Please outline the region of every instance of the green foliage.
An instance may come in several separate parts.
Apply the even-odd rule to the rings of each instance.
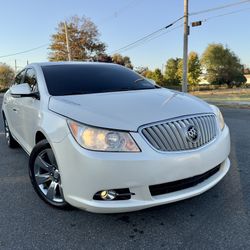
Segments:
[[[180,84],[183,80],[183,59],[179,59],[177,67],[177,73],[179,80],[180,78]]]
[[[210,83],[215,84],[226,84],[231,85],[235,83],[245,83],[246,79],[243,74],[243,66],[240,62],[240,59],[228,48],[224,48],[223,44],[209,44],[202,56],[202,63],[204,68],[206,72],[206,78]]]
[[[8,65],[4,63],[0,63],[0,89],[7,89],[5,88],[9,87],[10,83],[13,81],[15,74],[14,75],[14,70]]]
[[[154,80],[153,77],[154,79],[154,72],[150,70],[147,70],[144,74],[144,75],[146,78]]]
[[[158,68],[156,69],[155,70],[153,76],[156,83],[160,85],[162,85],[164,81],[164,78],[162,74],[160,69]]]
[[[113,55],[112,58],[113,63],[114,63],[124,66],[128,68],[133,69],[133,66],[129,57],[128,56],[124,56],[124,57],[120,54],[117,53]]]
[[[67,23],[68,34],[72,60],[76,61],[93,60],[100,54],[104,53],[106,45],[99,40],[99,33],[96,26],[90,19],[83,17],[81,18],[77,16],[71,17]],[[49,61],[64,61],[68,60],[67,48],[66,44],[65,29],[64,22],[60,22],[57,28],[57,32],[51,36],[51,43],[50,47],[51,52],[49,55]]]
[[[165,72],[164,76],[166,83],[170,85],[176,85],[180,84],[181,80],[181,79],[178,73],[178,66],[181,59],[179,58],[173,59],[175,58],[170,58],[167,62],[165,69]]]
[[[201,66],[201,65],[198,54],[195,52],[190,52],[188,58],[188,83],[191,85],[195,85],[199,83],[200,77],[202,73]],[[178,68],[177,73],[179,77],[181,80],[182,82],[183,74],[183,61],[181,58],[178,63]]]
[[[145,77],[153,80],[158,84],[162,86],[164,86],[165,85],[164,78],[162,74],[160,69],[156,68],[158,69],[156,69],[153,71],[148,70],[148,71],[145,72]]]
[[[198,84],[199,82],[202,71],[201,69],[201,65],[198,54],[195,52],[191,52],[189,53],[188,62],[188,83],[192,85]]]

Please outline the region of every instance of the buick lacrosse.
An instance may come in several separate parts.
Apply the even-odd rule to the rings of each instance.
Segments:
[[[217,184],[228,172],[230,165],[228,157],[230,150],[230,139],[229,130],[218,108],[190,95],[162,88],[131,70],[118,65],[105,63],[86,63],[65,62],[61,63],[38,63],[29,65],[17,75],[13,84],[4,96],[2,110],[6,139],[9,147],[13,148],[19,144],[29,154],[29,173],[32,185],[39,196],[46,202],[54,206],[64,208],[71,205],[88,211],[108,213],[133,211],[177,201],[199,195]]]

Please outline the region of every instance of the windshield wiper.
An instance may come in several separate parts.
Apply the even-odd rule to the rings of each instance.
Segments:
[[[146,79],[140,78],[134,81],[134,83],[136,83],[140,81],[144,81]]]
[[[140,78],[134,81],[134,83],[136,83],[141,81],[145,81],[149,82],[147,80],[143,78]],[[157,85],[150,83],[153,85],[151,86],[155,86],[152,88],[162,88],[160,86],[156,84]],[[150,87],[150,89],[151,89],[151,88]]]

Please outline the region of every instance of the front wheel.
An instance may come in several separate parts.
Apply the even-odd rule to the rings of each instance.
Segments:
[[[47,140],[42,140],[35,146],[30,156],[29,165],[29,173],[32,184],[39,197],[43,200],[49,204],[59,208],[65,208],[69,207],[68,203],[66,202],[64,198],[60,174],[54,154]]]

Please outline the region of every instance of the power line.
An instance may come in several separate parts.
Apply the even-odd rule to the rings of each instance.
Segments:
[[[162,33],[161,32],[167,28],[171,27],[173,25],[180,20],[183,19],[184,16],[182,16],[169,25],[168,25],[153,32],[119,49],[113,51],[111,54],[119,52],[124,52],[126,51],[137,47],[148,42],[168,33],[177,28],[179,28],[183,26],[183,24],[169,31]],[[237,2],[212,8],[203,10],[196,12],[190,13],[189,16],[191,16],[200,14],[214,11],[222,9],[227,8],[238,5],[248,3],[250,2],[250,0],[244,0]],[[244,10],[233,11],[228,13],[223,14],[207,18],[203,20],[204,22],[214,18],[216,18],[232,14],[247,10],[248,9],[244,9]]]
[[[111,53],[111,54],[116,53],[122,51],[126,51],[133,48],[140,46],[140,45],[155,39],[172,31],[183,26],[183,24],[175,28],[161,34],[160,33],[164,30],[169,28],[179,21],[184,18],[184,15],[168,25],[153,32],[123,47],[112,52]],[[250,3],[250,0],[244,0],[237,2],[212,8],[199,11],[190,13],[189,16],[197,15],[214,11],[230,7],[247,3]],[[44,47],[50,45],[47,43],[27,50],[11,54],[0,56],[0,58],[3,58],[17,55],[26,53],[37,50]],[[245,11],[250,9],[250,8],[246,8],[248,9],[243,9],[236,11],[234,11],[227,13],[211,17],[209,17],[203,20],[204,22],[212,19],[229,15],[236,13]],[[122,8],[119,9],[116,13],[122,12],[122,11],[130,6],[133,2],[132,0],[130,3]],[[154,36],[157,35],[158,33],[158,36]]]
[[[184,26],[183,25],[182,23],[181,25],[179,25],[175,27],[170,30],[164,32],[146,41],[147,42],[154,40],[162,36],[166,35],[166,34],[171,32]]]
[[[250,0],[244,0],[236,2],[230,4],[218,6],[213,8],[201,10],[202,11],[193,12],[189,13],[189,16],[197,15],[210,12],[216,11],[221,9],[228,8],[234,6],[243,4],[248,3],[250,2]]]
[[[170,30],[168,30],[162,33],[157,35],[157,36],[152,37],[146,40],[141,42],[142,43],[136,44],[135,45],[123,50],[123,52],[127,51],[128,50],[136,48],[145,44],[160,37],[165,35],[173,31],[182,27],[183,27],[183,24],[182,24],[180,25],[179,25],[175,27]]]
[[[32,51],[37,50],[41,48],[45,47],[49,45],[48,43],[41,45],[37,47],[33,48],[23,51],[11,54],[7,54],[7,55],[0,56],[0,58],[8,57],[17,55],[27,53]]]
[[[114,50],[111,54],[127,50],[134,46],[135,45],[136,45],[144,41],[145,40],[149,39],[153,36],[169,28],[182,19],[183,19],[184,16],[182,16],[171,23],[145,36],[129,44],[120,48],[121,49]]]
[[[208,21],[212,19],[221,17],[234,14],[250,10],[250,8],[246,8],[244,9],[237,10],[235,11],[229,12],[222,14],[214,16],[209,17],[202,20],[204,22]]]
[[[154,36],[140,43],[123,50],[123,52],[127,51],[128,50],[136,48],[142,45],[142,46],[147,43],[158,38],[167,34],[184,26],[181,24],[177,26],[160,34],[159,34],[156,36]],[[237,13],[245,11],[250,10],[250,8],[245,8],[247,9],[242,9],[235,11],[229,12],[222,14],[214,16],[212,16],[202,20],[202,22],[206,22],[212,20],[212,19],[221,17]],[[190,22],[190,26],[191,24],[193,22]]]

